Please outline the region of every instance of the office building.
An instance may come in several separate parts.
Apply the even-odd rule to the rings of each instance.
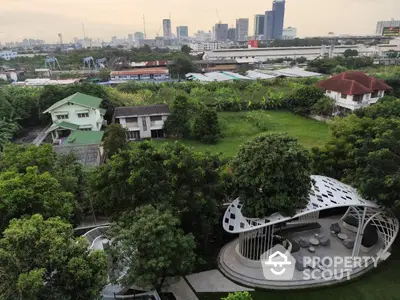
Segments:
[[[203,31],[204,30],[200,30],[194,34],[194,39],[199,42],[202,42],[211,41],[213,37],[211,31],[207,32]]]
[[[236,39],[236,28],[232,27],[228,29],[228,40],[233,41]]]
[[[134,38],[135,42],[139,42],[140,40],[144,40],[144,33],[140,32],[135,32],[134,34]]]
[[[273,29],[273,33],[274,39],[282,39],[283,29],[284,25],[285,5],[285,0],[274,0],[273,2],[274,22]]]
[[[187,39],[189,37],[188,32],[188,26],[179,26],[175,29],[177,29],[177,38],[178,42],[182,40]]]
[[[171,20],[169,19],[163,19],[163,35],[164,39],[171,39],[172,35],[171,26]]]
[[[216,41],[226,41],[228,38],[228,24],[217,23],[213,28],[213,39]]]
[[[288,27],[283,29],[282,39],[285,40],[291,40],[296,38],[297,36],[297,28],[292,27]]]
[[[265,24],[264,25],[265,19],[265,15],[260,14],[256,14],[254,20],[254,35],[255,39],[259,40],[263,38],[264,34],[264,30]]]
[[[134,38],[133,34],[128,34],[128,42],[130,45],[134,43]]]
[[[236,40],[239,41],[247,41],[248,39],[249,21],[249,19],[247,18],[241,18],[236,20]]]
[[[393,19],[389,21],[381,21],[377,22],[376,33],[376,35],[384,35],[384,29],[387,28],[400,27],[400,20],[395,20]]]
[[[264,24],[264,40],[273,40],[274,38],[273,34],[274,20],[274,12],[272,11],[266,11],[265,15]]]

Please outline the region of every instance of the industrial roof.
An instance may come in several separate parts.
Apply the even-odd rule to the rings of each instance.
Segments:
[[[200,73],[188,73],[187,75],[186,73],[186,78],[191,79],[193,79],[205,82],[209,82],[213,81],[213,80],[204,75]]]
[[[246,76],[250,78],[257,79],[271,79],[279,77],[276,75],[272,75],[258,72],[250,70],[251,71],[247,71]]]
[[[253,79],[242,75],[238,73],[228,72],[230,71],[225,71],[221,73],[223,73],[223,74],[233,77],[235,79],[250,80],[251,80]]]
[[[86,131],[78,130],[73,132],[67,137],[67,138],[63,144],[64,145],[84,145],[99,144],[102,140],[104,135],[104,131]]]
[[[253,78],[248,77],[241,75],[237,73],[226,71],[223,71],[219,72],[210,72],[202,74],[200,73],[190,73],[186,74],[186,78],[196,79],[197,80],[203,82],[216,81],[220,82],[220,81],[241,80],[252,80]]]
[[[295,77],[317,77],[322,76],[322,74],[313,72],[305,71],[304,69],[300,68],[288,68],[284,69],[281,69],[267,72],[274,75],[282,76]]]
[[[348,95],[359,95],[371,93],[375,91],[382,91],[391,90],[392,88],[382,81],[373,77],[371,77],[362,72],[358,71],[347,71],[323,81],[317,83],[317,87],[318,86],[327,90],[338,92]]]
[[[64,79],[56,80],[36,78],[37,79],[25,79],[27,80],[20,82],[16,82],[12,84],[17,85],[36,86],[56,85],[67,85],[76,83],[80,81],[80,79]]]
[[[314,175],[310,178],[315,180],[309,193],[308,205],[303,209],[298,209],[294,216],[285,216],[279,213],[275,213],[262,219],[256,219],[246,218],[241,211],[243,206],[237,199],[231,203],[229,208],[225,212],[223,224],[224,229],[228,232],[235,233],[245,232],[265,227],[284,222],[315,212],[337,207],[360,206],[374,208],[378,208],[378,205],[374,202],[363,199],[357,192],[355,189],[350,186],[328,177]]]
[[[45,111],[42,113],[47,113],[69,102],[79,105],[91,108],[99,108],[100,105],[102,101],[102,99],[88,95],[84,94],[78,92],[68,97],[57,102],[50,107]]]
[[[132,117],[144,115],[152,115],[169,114],[170,112],[169,108],[167,104],[157,104],[153,105],[139,106],[123,107],[119,107],[115,108],[115,112],[114,114],[115,118],[128,117]]]
[[[160,74],[169,74],[169,72],[167,68],[160,67],[158,68],[140,68],[131,70],[119,71],[115,71],[111,72],[111,76],[122,76],[137,75],[141,75]]]
[[[69,145],[53,146],[54,151],[59,155],[64,155],[73,153],[77,156],[77,161],[84,165],[89,166],[97,166],[102,162],[102,158],[98,144],[91,144],[89,145]]]

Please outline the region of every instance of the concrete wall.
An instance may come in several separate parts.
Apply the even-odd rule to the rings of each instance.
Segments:
[[[57,121],[64,121],[79,125],[80,126],[92,126],[92,131],[100,131],[102,125],[103,119],[100,114],[100,110],[77,105],[74,104],[70,105],[66,104],[53,110],[51,113],[53,123]],[[79,118],[77,113],[83,113],[85,112],[89,113],[89,118]],[[68,113],[68,119],[63,119],[59,120],[56,115]],[[97,122],[101,122],[98,124]]]

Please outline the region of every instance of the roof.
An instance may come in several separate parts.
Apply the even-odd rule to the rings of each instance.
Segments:
[[[287,68],[285,69],[281,69],[267,72],[270,73],[273,75],[283,76],[294,77],[315,77],[322,76],[322,74],[314,72],[305,71],[304,69],[300,68]]]
[[[188,73],[187,75],[186,73],[186,78],[190,79],[194,79],[199,81],[208,82],[212,82],[213,80],[200,73]]]
[[[59,128],[68,129],[74,131],[78,129],[79,127],[80,126],[66,121],[60,121],[56,123],[53,123],[50,127],[46,132],[47,133],[49,133]]]
[[[369,93],[373,93],[375,91],[385,91],[393,89],[384,82],[378,79],[369,76],[362,72],[358,71],[347,71],[323,81],[321,81],[316,85],[324,89],[342,93],[348,95],[360,95]]]
[[[276,75],[272,75],[258,72],[249,70],[251,71],[249,71],[246,72],[246,76],[250,78],[257,79],[271,79],[279,77]]]
[[[100,108],[99,107],[100,113],[101,115],[105,115],[105,114],[107,110],[108,109]]]
[[[217,66],[211,67],[207,67],[206,70],[211,71],[215,71],[234,70],[236,69],[236,65],[219,65]]]
[[[237,62],[237,60],[231,59],[226,59],[224,60],[196,60],[192,62],[195,64],[208,64],[217,65],[232,64],[236,64]]]
[[[47,113],[69,102],[79,105],[87,107],[94,108],[98,109],[103,99],[84,94],[78,92],[72,95],[57,102],[51,106],[45,111],[42,113]]]
[[[232,80],[236,79],[232,77],[224,74],[221,72],[210,72],[205,74],[203,74],[207,77],[213,80],[214,81],[226,81]]]
[[[241,211],[243,206],[237,199],[231,203],[224,216],[223,228],[228,232],[235,233],[245,232],[291,220],[295,218],[315,212],[338,207],[358,206],[374,208],[378,208],[378,205],[374,202],[363,199],[354,188],[331,178],[316,175],[312,175],[311,178],[315,182],[310,190],[308,202],[307,206],[303,209],[298,210],[294,216],[284,216],[279,213],[275,213],[262,219],[252,219],[244,217]]]
[[[86,131],[78,130],[71,133],[64,142],[63,145],[82,145],[99,144],[102,140],[104,135],[104,131]]]
[[[240,74],[227,71],[223,71],[225,72],[221,72],[224,74],[232,77],[235,79],[250,80],[251,80],[253,79],[246,76],[244,76]]]
[[[115,108],[115,112],[114,115],[116,118],[125,117],[135,116],[146,115],[154,115],[165,114],[169,114],[170,112],[169,108],[167,104],[156,104],[154,105],[139,106],[123,107],[119,107]]]
[[[123,71],[115,71],[111,72],[111,76],[118,76],[137,75],[141,75],[160,74],[169,74],[169,72],[167,68],[140,68],[138,69],[129,70]]]
[[[99,144],[92,144],[90,145],[69,145],[53,146],[53,150],[59,155],[64,155],[72,153],[76,155],[78,162],[84,165],[91,166],[97,166],[101,160],[99,149]]]

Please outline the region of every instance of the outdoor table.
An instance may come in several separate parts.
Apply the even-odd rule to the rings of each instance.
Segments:
[[[309,249],[308,250],[313,253],[314,251],[315,253],[315,248],[313,247],[309,247]]]
[[[342,240],[346,240],[348,238],[347,234],[343,233],[339,233],[338,236],[338,238]]]
[[[309,240],[310,244],[314,246],[318,246],[320,243],[318,239],[314,238],[310,238]]]

